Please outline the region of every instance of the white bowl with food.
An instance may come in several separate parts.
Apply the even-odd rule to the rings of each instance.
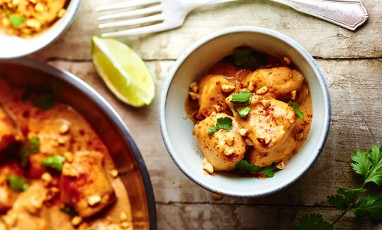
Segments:
[[[314,59],[304,48],[292,39],[276,31],[258,27],[233,27],[216,32],[196,42],[177,59],[163,85],[159,108],[161,132],[165,146],[174,162],[184,174],[197,184],[212,192],[228,196],[245,197],[255,197],[278,191],[295,181],[312,166],[322,151],[329,131],[331,111],[329,92],[323,75]]]
[[[156,229],[156,213],[154,196],[148,172],[139,150],[122,120],[107,102],[93,89],[74,75],[64,72],[46,64],[27,59],[0,60],[0,147],[0,229],[31,229],[65,229]]]
[[[0,59],[15,58],[31,54],[47,46],[56,40],[69,26],[72,22],[80,6],[80,0],[57,0],[39,1],[20,0],[16,1],[6,1],[0,4],[1,11],[0,12]]]

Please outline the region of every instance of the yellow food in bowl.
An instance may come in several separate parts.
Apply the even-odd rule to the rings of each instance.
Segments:
[[[66,11],[64,7],[65,7],[66,0],[0,0],[0,28],[4,30],[6,34],[14,35],[25,38],[31,37],[41,32],[50,27],[53,23],[64,15]]]
[[[0,80],[0,148],[0,229],[129,229],[133,229],[133,220],[131,206],[127,191],[117,171],[108,149],[96,132],[83,116],[70,106],[57,100],[51,92],[36,92],[27,87],[21,88],[12,86],[5,81]]]
[[[279,58],[257,52],[248,47],[239,47],[234,50],[233,54],[216,63],[202,78],[195,82],[191,83],[189,96],[186,102],[186,112],[195,124],[194,133],[205,158],[203,162],[203,169],[209,173],[216,171],[232,171],[236,170],[240,173],[261,177],[271,177],[276,170],[283,169],[307,138],[312,120],[312,101],[308,85],[301,73],[295,69],[289,58]]]

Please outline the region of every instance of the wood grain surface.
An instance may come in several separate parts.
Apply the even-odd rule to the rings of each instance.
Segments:
[[[302,215],[319,211],[327,220],[334,220],[340,213],[329,206],[327,202],[327,196],[335,193],[338,187],[355,187],[359,179],[350,168],[351,154],[356,150],[367,150],[373,145],[380,145],[382,138],[382,13],[382,6],[379,0],[362,0],[370,15],[367,24],[355,32],[348,31],[335,25],[297,12],[284,6],[264,0],[242,1],[229,3],[196,10],[187,19],[183,27],[170,31],[149,35],[120,38],[132,47],[143,59],[155,77],[157,89],[155,102],[149,107],[137,109],[127,106],[116,99],[105,86],[94,70],[90,56],[91,37],[100,33],[97,27],[95,7],[113,1],[99,0],[86,1],[82,2],[79,13],[68,31],[52,45],[37,53],[33,54],[31,58],[37,59],[77,75],[97,90],[118,112],[128,127],[142,154],[150,174],[154,189],[157,207],[158,229],[294,229]],[[324,73],[330,91],[332,108],[331,129],[324,150],[314,166],[303,176],[289,187],[269,196],[258,198],[235,198],[225,197],[218,199],[212,194],[198,186],[181,173],[169,156],[162,142],[159,128],[158,113],[158,105],[161,86],[176,58],[189,46],[206,35],[220,29],[240,25],[261,26],[277,30],[293,38],[311,53]],[[382,224],[371,221],[357,222],[353,214],[348,214],[340,222],[335,225],[336,229],[382,229]]]

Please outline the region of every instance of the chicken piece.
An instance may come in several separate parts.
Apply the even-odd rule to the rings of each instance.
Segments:
[[[288,161],[288,158],[292,156],[296,148],[296,143],[295,139],[291,136],[289,136],[289,137],[284,143],[274,150],[269,152],[260,152],[255,149],[248,154],[248,162],[254,165],[261,167],[265,167],[270,165],[273,163],[278,163],[283,161],[286,162]]]
[[[41,218],[41,215],[43,207],[43,203],[45,200],[47,194],[47,190],[41,182],[36,182],[31,184],[28,189],[20,194],[14,204],[12,208],[1,218],[8,229],[19,229],[38,230],[42,230],[49,229],[47,225],[45,220]]]
[[[23,139],[21,132],[18,128],[17,125],[14,120],[10,117],[8,112],[0,105],[0,151],[4,150],[5,149],[12,144],[19,142],[21,142]]]
[[[37,124],[30,124],[33,126],[40,127],[36,131],[28,133],[30,137],[34,136],[38,137],[40,143],[39,152],[38,154],[32,154],[28,155],[30,168],[29,169],[29,175],[33,178],[39,178],[46,170],[42,163],[46,157],[57,154],[61,155],[65,152],[71,151],[72,145],[72,135],[70,131],[70,122],[64,119],[48,119],[41,121],[37,120],[32,122],[39,123]]]
[[[268,152],[272,151],[285,142],[290,135],[296,121],[295,113],[292,107],[287,103],[273,99],[265,99],[255,96],[252,101],[249,113],[245,119],[241,118],[238,113],[234,111],[233,105],[229,104],[239,126],[245,129],[247,132],[246,136],[252,141],[256,150],[260,152]],[[231,101],[231,96],[227,98],[227,102]]]
[[[251,81],[256,89],[260,89],[266,85],[267,90],[263,93],[270,94],[274,98],[278,99],[289,100],[295,92],[299,90],[303,84],[304,78],[298,70],[293,70],[287,67],[275,67],[273,68],[259,69],[248,75],[243,81],[244,85],[248,85]]]
[[[195,134],[203,153],[205,157],[208,161],[213,166],[214,170],[229,171],[234,169],[238,161],[244,158],[246,147],[244,139],[239,133],[239,128],[236,119],[227,115],[223,113],[218,114],[214,113],[213,114],[201,121],[195,125]],[[224,129],[221,129],[216,132],[212,134],[209,134],[208,130],[216,125],[218,118],[222,118],[224,117],[228,117],[232,119],[232,128],[229,132]]]
[[[223,91],[222,87],[227,86],[235,87],[234,85],[227,80],[224,76],[218,75],[210,75],[203,77],[199,85],[199,106],[200,106],[199,110],[199,114],[200,114],[206,117],[210,115],[211,113],[215,112],[219,113],[227,109],[227,104],[226,106],[225,99],[228,93]]]
[[[7,163],[7,164],[0,166],[0,213],[2,213],[11,208],[18,195],[17,193],[12,191],[8,186],[7,177],[11,175],[16,176],[21,176],[22,174],[22,170],[18,164],[14,163]]]
[[[101,153],[93,151],[86,152],[78,152],[74,154],[73,162],[65,163],[63,169],[60,180],[61,200],[64,203],[74,207],[77,212],[81,217],[86,218],[93,216],[105,208],[116,200],[116,196],[112,186],[105,173],[103,165],[103,159],[104,157]]]

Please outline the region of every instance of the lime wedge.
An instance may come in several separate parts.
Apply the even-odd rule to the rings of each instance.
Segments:
[[[96,70],[107,86],[117,98],[129,105],[136,107],[139,107],[151,104],[155,96],[155,85],[152,77],[146,66],[140,57],[129,47],[125,44],[115,39],[109,38],[101,38],[96,36],[92,38],[92,59]]]

